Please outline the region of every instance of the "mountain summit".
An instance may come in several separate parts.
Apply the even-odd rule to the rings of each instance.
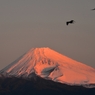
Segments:
[[[33,73],[34,73],[38,76],[48,80],[52,80],[56,82],[65,83],[63,84],[78,85],[82,85],[95,84],[95,69],[82,63],[76,61],[61,54],[49,48],[32,48],[32,49],[19,58],[17,60],[10,64],[8,66],[1,70],[1,73],[5,74],[6,72],[8,75],[20,77],[25,77],[25,78],[29,77],[33,77]]]

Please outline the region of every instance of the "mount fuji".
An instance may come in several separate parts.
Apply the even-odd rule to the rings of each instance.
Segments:
[[[70,95],[68,94],[66,94],[68,91],[68,87],[70,91],[70,93],[71,95],[83,95],[82,92],[79,94],[77,92],[80,91],[80,88],[83,92],[87,92],[90,89],[92,93],[94,91],[95,92],[95,69],[80,62],[78,62],[70,58],[55,51],[47,47],[45,48],[33,48],[31,49],[19,58],[0,71],[1,84],[5,82],[6,78],[8,81],[6,82],[10,83],[9,80],[10,79],[12,81],[16,79],[16,80],[20,79],[22,81],[29,81],[26,83],[30,82],[31,79],[34,84],[35,83],[34,81],[38,82],[37,87],[39,83],[40,80],[41,85],[45,84],[44,86],[48,87],[48,89],[51,85],[52,83],[52,89],[57,89],[56,91],[54,90],[55,93],[58,89],[58,91],[62,93],[64,92],[64,88],[66,93],[65,94],[66,95]],[[76,91],[72,94],[71,93],[74,89],[77,89],[78,87],[78,89],[76,93]],[[86,95],[91,95],[90,90],[89,92],[90,94],[83,94]],[[36,93],[32,95],[40,95]],[[59,88],[53,87],[55,86],[59,87]],[[46,85],[50,85],[49,87],[47,86]],[[75,88],[72,90],[70,90],[70,89]],[[31,94],[27,94],[25,95],[29,95]],[[63,94],[59,94],[62,95],[64,95]],[[42,85],[41,87],[43,88]],[[32,88],[34,87],[30,87]],[[94,90],[92,90],[93,88]],[[14,90],[12,91],[14,92]],[[10,93],[9,95],[11,95]],[[17,94],[13,94],[15,95]],[[19,95],[21,95],[20,93]],[[24,95],[23,93],[22,95]],[[58,95],[57,93],[56,95]],[[60,85],[62,86],[59,86]],[[60,91],[59,90],[60,88]],[[86,90],[83,90],[84,89]],[[16,93],[17,91],[15,92]]]

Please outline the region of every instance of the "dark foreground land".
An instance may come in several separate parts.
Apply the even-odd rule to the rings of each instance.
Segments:
[[[8,78],[2,77],[0,79],[0,95],[95,95],[95,88],[87,88],[80,86],[71,86],[64,84],[58,83],[48,80],[43,79],[37,76],[33,77],[35,78],[27,79],[27,80],[23,78],[11,77],[6,77]]]

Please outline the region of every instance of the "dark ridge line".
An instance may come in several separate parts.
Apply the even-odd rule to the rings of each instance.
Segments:
[[[82,86],[73,86],[65,84],[63,84],[49,80],[44,79],[35,75],[33,75],[35,76],[31,78],[15,77],[0,77],[0,95],[95,95],[95,88],[86,88]]]

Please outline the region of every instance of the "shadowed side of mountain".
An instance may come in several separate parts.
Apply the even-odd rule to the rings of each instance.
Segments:
[[[82,86],[72,86],[64,84],[63,84],[56,82],[52,82],[54,81],[44,79],[35,75],[34,77],[26,79],[19,77],[21,78],[13,77],[6,77],[8,78],[2,77],[0,79],[0,95],[95,95],[95,88],[86,88]]]
[[[22,55],[17,59],[7,66],[1,70],[0,69],[0,73],[1,73],[5,72],[3,71],[6,70],[10,67],[16,63],[22,58],[23,58],[23,56],[27,53],[25,53]]]

